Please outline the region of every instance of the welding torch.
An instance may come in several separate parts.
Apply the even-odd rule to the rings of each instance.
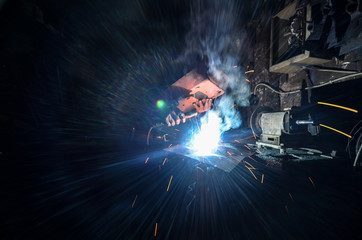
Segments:
[[[151,145],[150,144],[150,138],[152,130],[157,129],[159,129],[165,127],[170,128],[164,123],[158,123],[154,125],[150,127],[150,128],[147,135],[147,146]],[[189,114],[184,116],[181,121],[184,123],[189,120],[194,118],[199,115],[198,114],[196,111],[195,113]],[[166,133],[160,136],[156,136],[157,139],[162,140],[165,142],[168,142],[169,140],[169,134]]]

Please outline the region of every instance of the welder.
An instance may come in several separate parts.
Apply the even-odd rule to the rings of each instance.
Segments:
[[[195,58],[198,60],[197,64],[193,64],[195,67],[181,78],[171,85],[167,91],[169,96],[173,99],[175,108],[166,116],[166,124],[169,126],[174,126],[186,121],[191,116],[201,115],[209,110],[213,107],[216,98],[222,95],[225,91],[219,87],[221,81],[225,81],[226,75],[220,71],[217,72],[218,78],[209,72],[207,64],[207,59],[205,58]]]

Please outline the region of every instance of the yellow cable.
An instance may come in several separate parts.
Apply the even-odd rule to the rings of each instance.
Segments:
[[[318,102],[318,104],[326,105],[335,107],[343,109],[357,113],[358,113],[358,111],[354,109],[349,108],[342,106],[328,103],[322,102]]]
[[[332,130],[344,135],[350,138],[353,138],[351,136],[343,132],[328,126],[322,124],[318,124],[321,126]]]

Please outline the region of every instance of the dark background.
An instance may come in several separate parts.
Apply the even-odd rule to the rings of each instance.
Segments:
[[[361,173],[351,168],[351,163],[344,158],[327,162],[321,162],[268,166],[262,161],[253,164],[258,170],[256,181],[245,168],[239,166],[229,174],[207,166],[199,166],[197,161],[171,155],[163,167],[165,153],[154,149],[148,153],[142,145],[131,144],[128,137],[133,126],[144,130],[156,122],[162,121],[167,109],[160,111],[155,106],[163,91],[187,70],[190,63],[182,59],[186,35],[190,26],[190,3],[186,1],[14,1],[5,1],[0,13],[0,90],[2,107],[0,113],[1,133],[0,158],[1,202],[0,207],[1,239],[154,239],[154,226],[158,223],[157,239],[358,239],[361,221]],[[282,2],[245,1],[240,3],[241,26],[260,14],[260,9],[270,7],[271,11],[282,7]],[[359,84],[355,82],[333,95],[346,99],[342,93],[358,97]],[[340,143],[339,150],[345,146],[346,138],[331,132],[319,141],[330,139]],[[343,125],[348,126],[361,117],[346,114],[344,119],[354,120]],[[319,95],[331,100],[331,91],[326,91]],[[352,97],[347,103],[354,105],[361,100]],[[166,190],[171,174],[173,178],[169,191]],[[264,184],[260,183],[262,172],[265,176]],[[322,120],[331,119],[326,112]],[[132,204],[136,195],[137,199],[132,209]]]

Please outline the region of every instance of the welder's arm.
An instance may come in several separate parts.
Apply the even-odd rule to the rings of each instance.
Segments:
[[[174,110],[172,113],[168,114],[168,115],[166,118],[166,122],[168,126],[173,126],[178,125],[182,122],[184,123],[186,122],[185,113],[177,114],[176,114]],[[196,103],[194,103],[195,108],[197,113],[202,113],[207,111],[212,108],[213,104],[213,99],[202,99],[204,100],[200,100]]]

